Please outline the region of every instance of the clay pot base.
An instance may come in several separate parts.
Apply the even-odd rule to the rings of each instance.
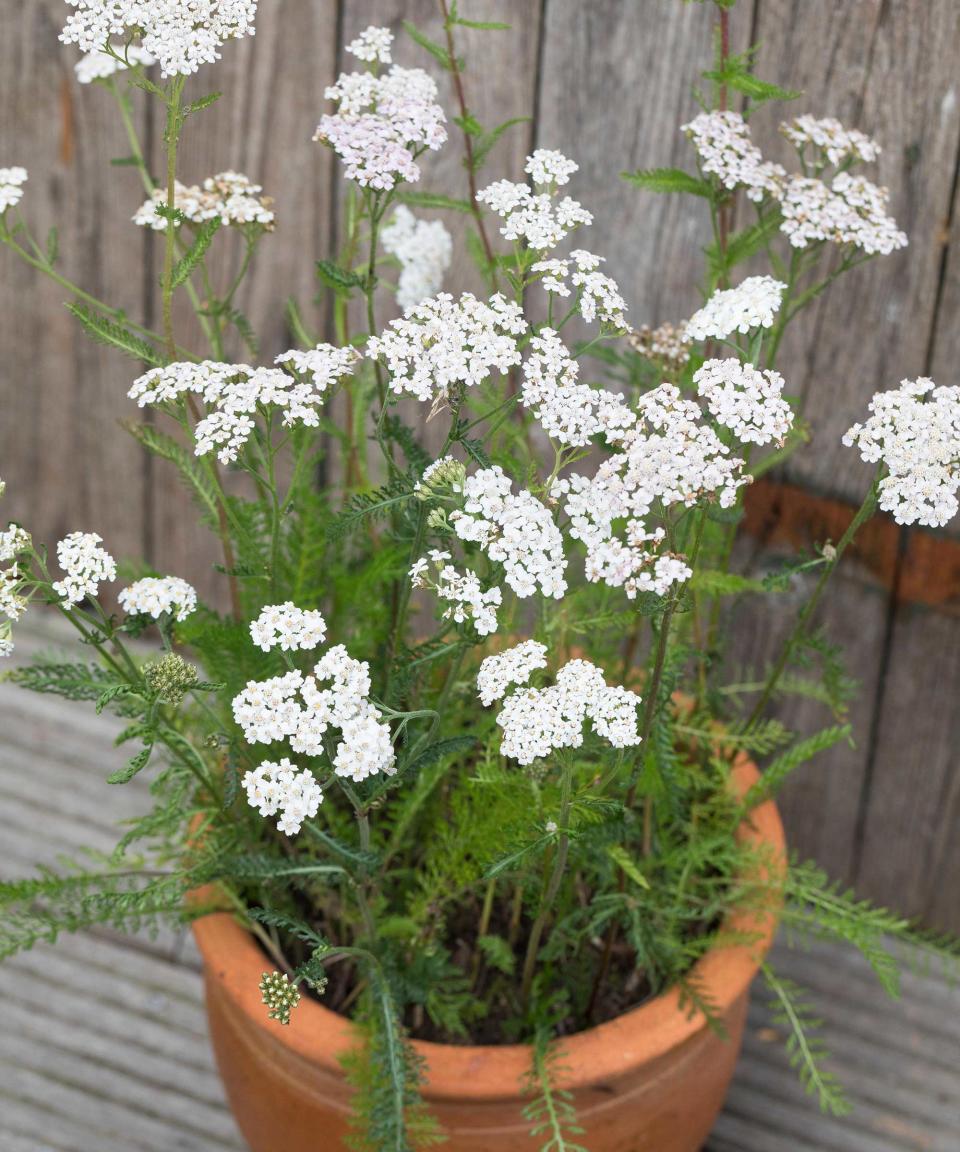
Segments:
[[[594,1152],[699,1152],[721,1108],[737,1061],[751,983],[776,931],[776,908],[763,913],[739,912],[729,918],[729,928],[757,941],[751,945],[717,949],[700,960],[691,975],[717,1005],[728,1035],[721,1039],[703,1020],[680,1009],[678,990],[671,990],[612,1021],[561,1040],[560,1086],[571,1089],[584,1135],[578,1139]],[[253,1152],[340,1152],[349,1126],[350,1094],[338,1059],[357,1043],[349,1021],[305,997],[286,1028],[268,1019],[257,988],[266,963],[258,945],[229,914],[216,913],[195,922],[194,931],[204,962],[207,1007],[214,1050],[234,1115]],[[521,1112],[527,1100],[521,1089],[530,1067],[530,1049],[522,1045],[474,1047],[417,1042],[415,1046],[425,1062],[424,1100],[448,1136],[450,1152],[536,1152],[543,1142],[532,1138]],[[739,833],[743,842],[766,845],[778,861],[785,858],[783,828],[773,802],[758,807]],[[733,768],[732,785],[741,796],[760,776],[754,766],[742,757]]]

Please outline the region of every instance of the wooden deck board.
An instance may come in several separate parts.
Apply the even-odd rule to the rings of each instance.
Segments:
[[[197,955],[191,941],[170,933],[131,941],[100,933],[67,938],[0,964],[0,1152],[222,1152],[244,1148],[225,1103],[206,1038]],[[905,974],[903,1000],[886,1001],[861,958],[827,944],[793,953],[780,944],[773,955],[777,970],[804,986],[827,1024],[824,1033],[834,1068],[857,1106],[851,1118],[821,1117],[792,1072],[760,992],[751,1008],[742,1057],[726,1109],[708,1146],[709,1152],[956,1152],[960,1147],[960,993],[935,974]],[[53,863],[47,832],[54,827],[61,846],[110,848],[110,824],[134,814],[145,801],[141,784],[110,788],[102,781],[123,755],[111,746],[117,724],[77,707],[0,684],[0,728],[6,735],[0,758],[0,875],[23,875],[32,861]]]

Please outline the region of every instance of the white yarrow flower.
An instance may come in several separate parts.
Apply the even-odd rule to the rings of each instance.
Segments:
[[[27,170],[22,167],[0,167],[0,213],[4,212],[9,208],[14,206],[21,200],[23,193],[23,186],[28,178]]]
[[[477,677],[477,685],[480,699],[484,706],[489,706],[504,696],[510,686],[526,684],[534,670],[547,668],[546,654],[547,646],[535,640],[527,640],[511,648],[487,657],[482,661]]]
[[[715,176],[727,190],[745,187],[747,198],[758,203],[766,194],[778,198],[786,172],[780,165],[763,160],[761,152],[752,142],[748,125],[739,112],[729,111],[702,112],[682,128],[694,144],[703,172]]]
[[[82,84],[89,84],[97,80],[107,79],[119,72],[125,71],[132,65],[152,66],[157,60],[148,52],[136,45],[125,46],[121,44],[113,44],[111,53],[101,49],[92,51],[83,56],[74,66],[77,81]]]
[[[57,546],[57,554],[59,565],[66,574],[64,579],[53,582],[53,589],[67,605],[78,604],[87,597],[96,596],[100,582],[116,580],[116,565],[114,560],[100,545],[103,539],[96,533],[74,532],[62,539]]]
[[[734,358],[707,360],[694,375],[693,380],[709,411],[720,424],[734,432],[738,440],[763,445],[773,441],[782,444],[793,423],[793,411],[782,395],[784,384],[783,376],[772,370],[759,370]]]
[[[531,176],[534,184],[541,186],[561,186],[568,183],[570,176],[579,169],[579,165],[556,150],[537,149],[526,159],[524,171]]]
[[[418,220],[405,205],[398,205],[381,235],[384,250],[397,258],[401,266],[397,296],[398,305],[406,310],[437,294],[442,287],[444,274],[449,269],[452,257],[452,237],[442,222]]]
[[[735,288],[716,291],[702,308],[688,321],[684,334],[686,338],[694,340],[713,338],[723,339],[736,332],[744,334],[761,327],[772,328],[775,315],[779,311],[786,285],[770,276],[754,276],[746,279]]]
[[[143,577],[121,591],[118,599],[125,612],[132,615],[145,615],[157,619],[164,615],[169,615],[180,623],[197,608],[197,593],[191,585],[179,577]]]
[[[930,378],[920,378],[915,381],[904,380],[898,389],[875,394],[869,406],[872,415],[863,423],[854,424],[842,438],[844,445],[857,447],[864,461],[872,463],[882,462],[887,472],[879,486],[879,506],[892,513],[898,524],[943,527],[957,514],[960,483],[960,386],[936,386]]]
[[[370,25],[363,32],[346,46],[345,51],[366,62],[391,63],[391,48],[394,38],[393,33],[386,27]]]
[[[441,402],[447,399],[451,390],[460,386],[470,387],[483,383],[493,371],[505,373],[521,360],[516,338],[525,334],[528,326],[520,306],[497,293],[486,303],[466,292],[456,301],[450,294],[441,293],[408,310],[405,316],[391,322],[379,336],[370,337],[367,344],[367,355],[385,363],[390,374],[389,387],[396,394],[408,393],[423,401]]]
[[[112,36],[128,37],[133,32],[139,32],[143,48],[160,62],[163,76],[186,75],[196,72],[201,64],[215,61],[220,58],[219,48],[225,41],[253,34],[257,0],[66,0],[73,9],[59,38],[66,44],[76,43],[85,53],[102,49]]]
[[[834,178],[831,187],[815,177],[797,177],[790,180],[785,189],[781,206],[783,218],[780,228],[794,248],[806,248],[809,244],[822,241],[843,245],[849,244],[869,254],[888,254],[909,244],[907,237],[896,225],[896,221],[887,214],[888,191],[861,177],[843,171]]]
[[[836,118],[819,118],[806,114],[782,123],[780,127],[781,132],[803,153],[806,146],[811,145],[819,150],[831,165],[838,166],[848,160],[857,160],[870,163],[877,159],[881,151],[880,145],[858,130],[845,128]]]
[[[255,645],[266,653],[278,647],[283,651],[312,650],[322,644],[326,637],[326,623],[321,612],[317,610],[303,610],[290,601],[281,604],[264,606],[257,619],[250,623],[250,634]]]
[[[279,815],[277,822],[278,829],[290,837],[300,832],[304,820],[315,816],[323,799],[323,793],[312,774],[306,770],[298,771],[293,763],[286,757],[277,762],[264,762],[256,769],[245,774],[241,782],[246,792],[248,804],[258,810],[260,815],[266,818]]]
[[[251,181],[244,174],[232,171],[225,171],[205,179],[202,186],[175,183],[174,206],[190,223],[201,224],[218,217],[223,226],[237,226],[257,225],[271,231],[275,223],[272,198],[262,195],[262,186]],[[149,199],[137,210],[132,219],[137,225],[165,232],[169,220],[158,210],[169,205],[166,188],[157,188]]]
[[[323,116],[313,138],[331,146],[345,164],[345,177],[363,186],[387,192],[400,182],[417,182],[421,171],[413,156],[425,149],[438,150],[446,140],[445,114],[437,101],[437,86],[431,77],[421,69],[408,69],[392,66],[385,74],[377,76],[370,72],[341,74],[336,84],[327,88],[325,95],[339,104],[337,112]]]
[[[617,748],[632,747],[640,742],[636,710],[641,701],[639,696],[625,688],[608,686],[600,669],[585,660],[571,660],[558,671],[554,684],[542,689],[529,687],[517,689],[505,699],[496,721],[503,731],[501,754],[525,766],[565,748],[576,748],[582,746],[584,724],[589,719],[596,734]]]
[[[539,590],[543,596],[561,599],[568,588],[564,575],[566,567],[562,536],[549,509],[525,489],[513,494],[511,481],[499,466],[479,470],[465,480],[463,486],[464,508],[452,512],[449,518],[456,534],[461,540],[478,544],[491,560],[504,565],[506,582],[520,598],[532,596]]]

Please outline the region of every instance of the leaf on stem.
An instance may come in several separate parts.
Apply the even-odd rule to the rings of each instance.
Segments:
[[[116,348],[137,360],[152,366],[159,366],[164,362],[155,348],[145,340],[134,334],[122,324],[77,302],[70,302],[65,306],[80,322],[87,335],[97,343]]]

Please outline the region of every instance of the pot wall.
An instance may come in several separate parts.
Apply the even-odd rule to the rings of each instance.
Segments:
[[[716,1004],[727,1027],[726,1039],[680,1008],[678,992],[669,991],[618,1019],[560,1041],[559,1084],[573,1092],[583,1136],[576,1138],[593,1152],[699,1152],[721,1108],[737,1060],[751,982],[772,939],[776,918],[774,909],[765,915],[741,914],[731,917],[730,929],[754,935],[755,945],[718,949],[699,962],[692,974]],[[356,1043],[349,1023],[312,1000],[303,999],[287,1028],[267,1019],[257,987],[267,963],[253,939],[228,914],[212,914],[193,926],[204,961],[207,1007],[214,1050],[233,1111],[252,1152],[341,1152],[348,1129],[350,1094],[337,1059]],[[416,1043],[425,1061],[425,1100],[449,1137],[450,1152],[535,1152],[544,1141],[531,1138],[522,1110],[526,1101],[521,1088],[531,1062],[526,1046],[472,1047]],[[741,831],[742,839],[770,846],[778,860],[784,856],[783,830],[774,804],[759,807]],[[734,786],[742,793],[759,777],[753,765],[743,759],[734,769]]]

